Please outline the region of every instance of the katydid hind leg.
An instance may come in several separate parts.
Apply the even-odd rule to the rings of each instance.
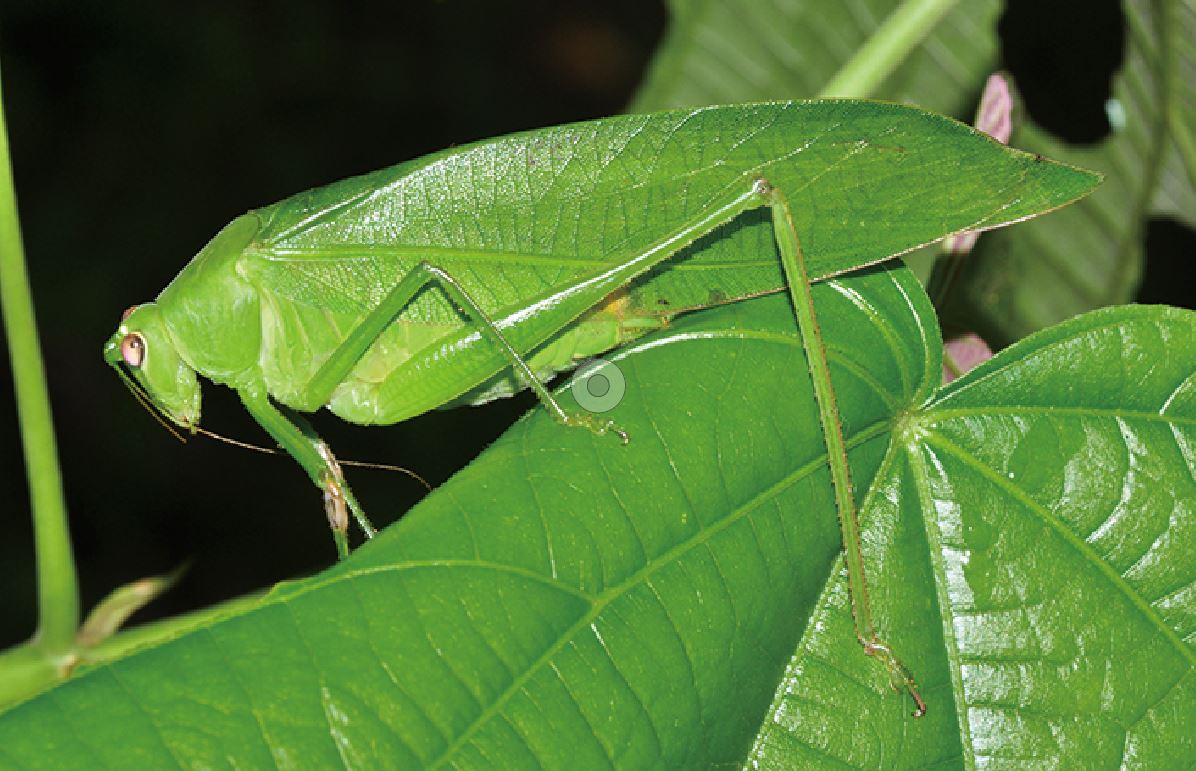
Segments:
[[[915,718],[925,713],[926,707],[911,673],[889,646],[878,637],[873,620],[866,581],[859,522],[843,433],[825,348],[817,320],[809,278],[791,212],[782,192],[761,178],[756,184],[771,208],[775,236],[796,316],[817,403],[828,459],[846,559],[849,589],[856,635],[867,654],[875,657],[886,665],[894,687],[909,694],[915,705]]]
[[[297,415],[286,416],[275,406],[266,394],[243,390],[238,392],[243,404],[253,417],[275,440],[281,447],[297,461],[324,495],[325,509],[340,557],[344,558],[348,553],[347,529],[348,519],[346,508],[351,512],[366,536],[372,538],[377,532],[356,500],[345,480],[339,464],[329,448],[304,419]]]

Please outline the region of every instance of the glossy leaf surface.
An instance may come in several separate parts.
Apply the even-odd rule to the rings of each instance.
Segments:
[[[1196,633],[1196,314],[1162,307],[1126,307],[1089,313],[1020,342],[943,390],[930,404],[899,422],[892,453],[876,477],[863,516],[871,532],[886,534],[869,543],[875,584],[883,581],[884,592],[915,591],[928,600],[924,612],[905,618],[905,624],[940,634],[926,684],[957,730],[959,745],[936,755],[915,751],[904,728],[876,721],[862,730],[846,697],[823,698],[821,684],[851,663],[842,653],[852,638],[841,585],[829,584],[816,621],[793,661],[754,756],[766,767],[804,768],[833,760],[856,767],[998,767],[1169,768],[1194,754]],[[900,545],[908,538],[925,550],[912,566]]]
[[[838,556],[838,537],[816,410],[786,298],[777,296],[695,317],[617,358],[631,388],[615,414],[634,439],[627,448],[611,437],[562,429],[538,410],[396,526],[325,575],[279,588],[260,607],[83,676],[7,715],[0,723],[0,746],[11,761],[73,758],[84,765],[179,761],[256,766],[276,763],[496,767],[592,765],[605,758],[628,767],[733,762],[746,754],[795,642]],[[891,408],[908,403],[938,363],[923,359],[928,309],[905,271],[877,271],[840,288],[820,288],[826,325],[845,331],[831,345],[852,405],[846,428],[859,445],[856,479],[865,486],[885,450],[881,433]],[[78,708],[69,733],[54,727]]]

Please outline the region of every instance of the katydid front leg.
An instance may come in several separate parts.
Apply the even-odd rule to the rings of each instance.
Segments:
[[[345,509],[347,504],[367,538],[372,538],[377,532],[354,497],[343,477],[339,464],[327,446],[304,419],[296,415],[288,418],[272,403],[265,392],[246,389],[238,392],[243,404],[253,417],[275,440],[278,444],[302,466],[312,480],[324,492],[325,508],[340,558],[345,558],[349,554],[347,535],[348,524]]]

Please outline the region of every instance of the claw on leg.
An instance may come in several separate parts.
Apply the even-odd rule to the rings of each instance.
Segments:
[[[912,714],[914,718],[922,717],[927,711],[926,705],[918,690],[915,680],[911,672],[896,656],[886,644],[877,640],[862,641],[865,654],[877,657],[889,670],[891,686],[898,692],[905,691],[914,702],[915,709]]]
[[[331,529],[342,534],[347,533],[348,525],[348,508],[341,487],[333,480],[329,479],[324,485],[324,505],[327,518]]]
[[[560,422],[567,426],[585,428],[597,435],[611,433],[620,438],[623,445],[628,445],[630,441],[629,433],[612,420],[601,418],[591,413],[575,414],[565,413]]]
[[[357,502],[344,480],[343,473],[340,465],[327,444],[320,442],[318,446],[319,453],[327,465],[328,473],[323,481],[324,503],[330,526],[338,542],[338,551],[342,539],[347,541],[348,513],[350,510],[366,537],[373,538],[377,531]]]
[[[342,487],[332,479],[327,479],[323,487],[325,512],[336,543],[339,558],[344,559],[349,555],[349,549],[347,536],[348,522],[348,514]]]

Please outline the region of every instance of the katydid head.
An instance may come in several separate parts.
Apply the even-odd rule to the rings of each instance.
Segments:
[[[156,304],[148,303],[125,310],[119,328],[105,344],[104,355],[107,362],[113,366],[138,397],[157,413],[180,427],[193,430],[200,417],[201,391],[195,370],[182,359]]]

